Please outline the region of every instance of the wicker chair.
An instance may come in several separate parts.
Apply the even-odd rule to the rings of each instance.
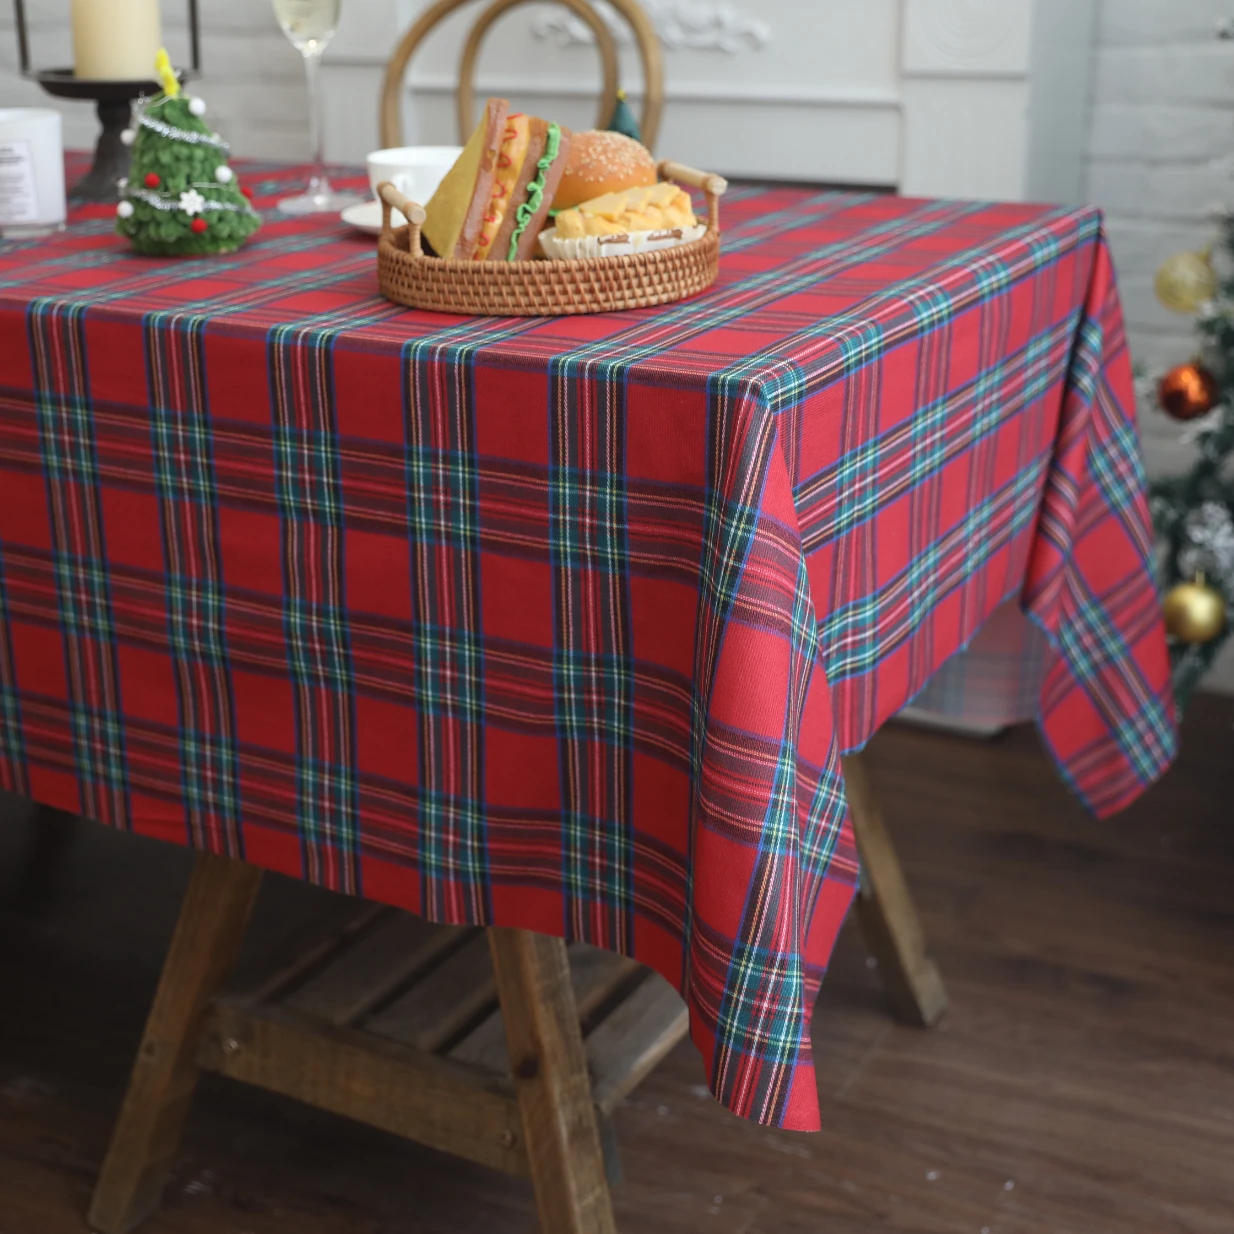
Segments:
[[[413,23],[389,61],[382,86],[380,110],[382,146],[402,145],[402,121],[401,100],[404,76],[411,57],[432,29],[452,12],[473,0],[437,0]],[[663,103],[663,68],[660,44],[653,26],[636,0],[608,0],[633,30],[642,62],[645,87],[640,127],[645,145],[654,149]],[[465,141],[474,124],[474,68],[481,42],[494,21],[509,10],[530,0],[492,0],[469,32],[460,62],[457,108],[460,141]],[[603,129],[611,122],[618,88],[618,57],[612,34],[589,0],[557,0],[585,22],[594,34],[601,62],[603,85],[596,126]]]

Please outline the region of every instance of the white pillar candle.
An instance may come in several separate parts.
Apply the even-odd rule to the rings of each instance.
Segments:
[[[66,215],[64,168],[60,113],[51,109],[31,108],[0,108],[0,235],[13,236],[45,234],[63,227]]]
[[[154,79],[154,57],[162,43],[159,0],[73,0],[71,13],[75,59],[75,75],[80,78],[103,80],[144,81]]]

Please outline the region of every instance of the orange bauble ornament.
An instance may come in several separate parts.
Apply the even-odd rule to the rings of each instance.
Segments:
[[[1159,406],[1172,418],[1181,421],[1191,421],[1211,411],[1221,397],[1220,385],[1211,372],[1198,363],[1193,362],[1179,365],[1169,370],[1161,380],[1158,387]]]

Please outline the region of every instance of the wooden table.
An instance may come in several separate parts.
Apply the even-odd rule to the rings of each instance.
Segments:
[[[688,1031],[682,998],[658,974],[613,953],[522,930],[442,927],[379,905],[340,901],[344,911],[244,990],[224,989],[262,880],[257,866],[201,854],[185,896],[123,1107],[90,1209],[90,1225],[101,1234],[127,1234],[158,1206],[200,1072],[214,1071],[533,1181],[543,1234],[591,1234],[615,1230],[608,1187],[622,1176],[612,1117],[613,1109]],[[926,952],[918,918],[860,757],[851,756],[844,765],[864,875],[858,901],[861,924],[894,1012],[907,1023],[932,1026],[947,1009],[943,983]]]
[[[720,282],[705,297],[652,312],[516,324],[400,311],[375,295],[372,247],[333,221],[269,217],[260,241],[223,260],[171,266],[124,252],[99,211],[77,210],[65,235],[0,251],[0,702],[0,786],[69,811],[453,922],[493,924],[488,939],[375,909],[316,940],[255,991],[224,990],[260,879],[255,866],[204,855],[187,896],[92,1212],[101,1234],[127,1229],[153,1206],[203,1067],[297,1096],[532,1178],[547,1232],[611,1229],[609,1110],[684,1031],[677,997],[616,953],[643,959],[680,986],[716,1093],[735,1112],[788,1128],[819,1126],[808,1025],[813,995],[862,868],[859,909],[892,1003],[904,1017],[931,1024],[946,1002],[860,763],[851,756],[1010,595],[1036,620],[1053,648],[1039,710],[1045,740],[1085,804],[1104,814],[1131,802],[1171,761],[1175,738],[1117,293],[1094,212],[746,188],[726,196]],[[267,208],[301,173],[281,166],[236,166]],[[603,945],[601,957],[536,929]]]

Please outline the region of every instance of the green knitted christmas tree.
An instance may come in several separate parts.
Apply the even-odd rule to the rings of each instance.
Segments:
[[[123,138],[134,146],[129,180],[122,182],[116,230],[130,239],[136,251],[153,256],[205,255],[232,252],[261,226],[261,220],[240,188],[227,162],[228,144],[202,121],[206,108],[202,99],[185,97],[164,51],[160,51],[156,67],[165,89],[141,109],[134,129],[126,130]]]

